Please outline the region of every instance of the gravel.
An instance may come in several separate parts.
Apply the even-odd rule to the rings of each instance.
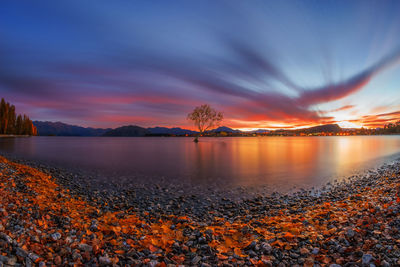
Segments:
[[[19,163],[31,166],[53,176],[59,185],[57,198],[62,199],[66,197],[63,189],[68,189],[70,194],[81,198],[89,204],[97,207],[97,211],[89,215],[85,222],[88,232],[84,234],[72,228],[70,216],[50,216],[44,211],[37,209],[30,202],[16,204],[10,203],[5,205],[0,201],[0,265],[23,266],[69,265],[79,263],[89,266],[178,266],[178,264],[200,266],[249,266],[257,264],[261,266],[400,266],[400,207],[399,203],[400,163],[398,162],[326,186],[325,189],[299,190],[292,194],[264,194],[248,192],[242,188],[232,189],[228,192],[206,188],[201,190],[197,188],[188,190],[179,185],[141,185],[95,184],[87,177],[31,161],[18,160]],[[127,214],[137,214],[143,221],[143,229],[157,222],[173,218],[168,228],[172,233],[184,225],[184,241],[176,239],[169,252],[159,247],[142,248],[129,245],[129,238],[138,243],[145,242],[146,236],[139,237],[122,234],[121,238],[126,240],[125,245],[117,251],[112,244],[104,243],[101,249],[92,244],[90,240],[96,240],[101,232],[99,218],[108,213],[121,214],[121,219]],[[218,252],[213,244],[221,238],[208,226],[217,225],[220,220],[229,225],[239,222],[244,226],[240,228],[240,235],[254,237],[254,240],[238,251],[230,252]],[[11,182],[16,183],[10,192],[22,192],[26,194],[33,194],[25,184],[23,175],[13,175],[16,171],[8,164],[0,163],[0,171],[8,174],[2,178],[3,184]],[[33,217],[35,223],[45,216],[49,216],[56,226],[46,232],[26,228],[24,219],[14,214],[28,214]],[[290,222],[302,229],[317,229],[316,225],[326,230],[316,233],[315,239],[304,238],[297,234],[293,238],[282,225],[287,218],[296,218]],[[45,244],[52,249],[39,255],[24,248],[19,237],[24,237],[30,231],[29,242]],[[314,207],[320,207],[325,205],[326,209],[319,219],[297,219]],[[340,212],[352,214],[348,221],[338,221],[334,213]],[[266,226],[265,218],[283,218],[279,224]],[[368,194],[372,190],[382,193],[372,203]],[[268,239],[259,233],[260,229],[270,231],[275,237]],[[362,203],[365,207],[352,207],[350,203]],[[178,256],[183,257],[182,261],[177,260]]]

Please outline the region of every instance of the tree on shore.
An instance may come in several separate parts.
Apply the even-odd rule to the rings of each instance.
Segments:
[[[383,126],[385,127],[379,131],[382,133],[385,134],[396,134],[400,133],[400,120],[394,123],[389,123]]]
[[[22,116],[16,114],[15,107],[14,105],[11,105],[2,98],[0,104],[0,134],[28,135],[37,135],[37,130],[28,116],[24,115]]]
[[[194,122],[195,126],[199,129],[199,134],[195,137],[194,142],[198,143],[198,139],[200,135],[201,135],[208,130],[209,130],[213,127],[219,125],[220,123],[223,119],[223,114],[222,112],[218,112],[209,105],[205,104],[195,108],[192,112],[188,114],[187,119]]]

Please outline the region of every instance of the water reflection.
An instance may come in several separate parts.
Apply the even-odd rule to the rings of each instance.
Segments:
[[[332,179],[349,175],[356,171],[382,163],[384,158],[400,152],[400,136],[345,136],[343,137],[289,137],[285,138],[275,137],[245,138],[204,138],[197,144],[193,143],[191,138],[113,138],[59,137],[5,138],[0,138],[0,150],[15,155],[47,162],[67,168],[80,168],[101,173],[109,179],[140,179],[144,180],[148,177],[170,180],[176,179],[183,182],[189,182],[193,184],[204,184],[216,182],[225,185],[242,185],[246,186],[271,185],[282,188],[289,185],[306,186],[318,185]]]

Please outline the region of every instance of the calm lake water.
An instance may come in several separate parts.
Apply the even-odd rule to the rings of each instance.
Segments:
[[[20,138],[0,138],[0,151],[28,159],[32,159],[66,168],[92,171],[111,179],[139,180],[156,179],[193,184],[209,184],[215,182],[228,186],[261,186],[285,187],[293,185],[303,187],[322,184],[328,181],[348,176],[398,158],[400,150],[400,136],[351,136],[349,137],[271,137],[204,138],[197,144],[193,143],[191,138],[170,138],[156,137],[134,138],[90,137],[42,137]]]

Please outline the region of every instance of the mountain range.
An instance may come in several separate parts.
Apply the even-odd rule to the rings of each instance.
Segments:
[[[71,125],[60,122],[38,121],[32,122],[37,129],[38,135],[45,136],[170,136],[172,135],[177,136],[192,135],[198,133],[198,132],[177,127],[173,128],[161,127],[155,127],[145,128],[138,126],[132,125],[119,127],[114,129],[108,128],[105,129],[101,128],[87,128],[79,126]],[[342,130],[337,124],[327,124],[303,129],[293,130],[278,130],[275,132],[299,132],[310,133],[329,132],[336,133]],[[224,132],[234,135],[239,135],[243,133],[249,134],[250,133],[268,133],[272,131],[261,129],[255,130],[248,132],[244,132],[224,126],[222,126],[207,132],[212,134]]]
[[[90,127],[87,128],[79,126],[71,125],[60,122],[38,121],[33,121],[34,126],[36,126],[39,135],[44,136],[101,136],[107,132],[111,130],[111,129],[92,128]]]
[[[198,133],[195,131],[189,130],[176,127],[175,128],[159,127],[144,128],[142,127],[130,125],[131,126],[124,126],[113,129],[109,128],[104,129],[102,128],[93,128],[89,127],[87,128],[79,126],[66,124],[61,122],[38,121],[34,121],[33,124],[37,127],[38,135],[43,136],[136,136],[155,135],[153,136],[162,135],[187,135]]]

